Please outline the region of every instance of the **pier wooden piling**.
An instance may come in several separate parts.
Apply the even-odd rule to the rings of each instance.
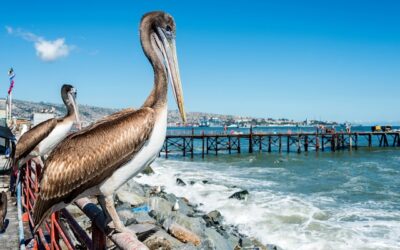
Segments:
[[[319,131],[316,133],[307,132],[297,133],[260,133],[251,128],[249,133],[230,134],[225,132],[217,133],[206,133],[203,131],[197,135],[193,129],[191,133],[173,134],[167,134],[165,142],[159,156],[168,158],[172,155],[194,158],[197,154],[204,158],[211,151],[217,156],[221,154],[226,154],[241,153],[243,148],[249,153],[269,152],[270,153],[274,152],[281,153],[286,151],[287,153],[294,152],[301,153],[302,151],[307,152],[330,151],[357,150],[361,147],[385,147],[400,148],[400,132],[353,132],[349,133],[345,132],[323,133]]]

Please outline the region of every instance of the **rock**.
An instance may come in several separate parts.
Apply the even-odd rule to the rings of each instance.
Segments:
[[[253,247],[253,242],[250,238],[246,237],[242,238],[239,241],[240,246],[245,249],[248,248],[248,249],[252,249]]]
[[[173,204],[167,201],[167,200],[160,197],[155,196],[150,198],[149,203],[152,210],[149,214],[152,217],[159,223],[162,224],[164,220],[170,216],[172,212],[171,209]]]
[[[268,250],[284,250],[282,248],[273,244],[267,244],[265,249]]]
[[[183,198],[177,198],[175,195],[171,194],[164,193],[160,196],[165,199],[172,204],[170,210],[174,204],[178,201],[179,208],[179,212],[184,214],[186,215],[190,215],[194,214],[194,212],[193,207],[189,206],[190,205],[186,202],[185,202]]]
[[[117,212],[121,221],[124,225],[128,226],[134,223],[137,224],[155,224],[156,222],[155,218],[150,217],[148,213],[146,212],[132,212],[132,208],[119,208],[118,207]]]
[[[141,173],[145,174],[146,175],[151,175],[155,173],[153,169],[152,169],[150,165],[146,167],[146,169],[145,167]]]
[[[222,225],[223,218],[220,212],[216,210],[212,211],[206,215],[203,216],[204,221],[205,220],[207,227],[218,225]]]
[[[231,199],[246,200],[248,195],[249,195],[249,192],[247,190],[244,190],[236,192],[229,197]]]
[[[150,217],[148,213],[146,212],[141,212],[137,213],[132,213],[134,214],[133,219],[133,223],[140,224],[155,224],[156,222],[154,218]]]
[[[178,214],[169,217],[164,220],[162,225],[164,229],[168,230],[169,227],[174,223],[176,223],[188,229],[193,232],[202,237],[205,236],[204,231],[206,227],[204,220],[200,217],[189,217],[183,214],[178,213]]]
[[[179,186],[186,186],[186,184],[182,179],[178,178],[176,180],[176,184]]]
[[[141,234],[146,232],[149,231],[157,229],[158,232],[159,228],[156,225],[147,223],[142,223],[144,224],[133,224],[128,226],[127,228],[133,231],[137,234]]]
[[[176,202],[177,198],[174,194],[170,193],[162,193],[161,196],[163,198],[172,204],[174,204]]]
[[[226,250],[230,250],[234,249],[237,245],[237,242],[235,243],[231,241],[226,239],[220,234],[215,230],[211,228],[207,228],[206,227],[205,232],[207,239],[205,240],[201,246],[201,249],[211,249]]]
[[[190,185],[194,185],[196,182],[192,180],[191,182],[190,180]]]
[[[209,183],[209,181],[207,180],[203,180],[202,183],[205,184]]]
[[[184,244],[178,240],[171,236],[166,232],[164,230],[160,230],[155,233],[149,237],[143,242],[149,249],[154,250],[152,249],[163,250],[178,249],[184,246]]]
[[[168,232],[172,235],[179,240],[184,243],[191,243],[195,245],[196,246],[200,245],[201,242],[200,237],[193,232],[186,228],[176,223],[172,223],[168,228]]]
[[[145,203],[146,202],[146,198],[139,195],[133,192],[131,192],[123,190],[119,190],[116,194],[116,201],[121,204],[122,203],[126,203],[132,206],[138,206]]]
[[[126,190],[124,191],[134,192],[139,195],[142,196],[146,196],[146,193],[147,185],[142,185],[138,183],[132,179],[132,180],[129,181],[119,189],[122,190]]]

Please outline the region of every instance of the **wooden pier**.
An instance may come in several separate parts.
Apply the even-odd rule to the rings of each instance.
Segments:
[[[344,132],[324,133],[312,133],[308,132],[296,133],[266,133],[254,132],[251,128],[249,133],[227,134],[229,133],[207,133],[195,134],[193,130],[191,134],[167,134],[160,156],[167,158],[172,155],[185,156],[189,156],[192,158],[196,155],[201,155],[202,159],[207,155],[212,154],[216,155],[221,154],[264,152],[296,152],[323,151],[356,150],[360,147],[400,147],[400,132],[354,132],[348,133]]]

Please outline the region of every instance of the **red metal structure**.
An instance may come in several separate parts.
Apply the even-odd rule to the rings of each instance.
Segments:
[[[35,226],[32,217],[32,212],[36,197],[36,195],[39,190],[39,182],[42,169],[41,165],[34,161],[29,161],[21,170],[20,175],[20,179],[22,186],[22,194],[21,199],[23,210],[23,218],[25,234],[30,234],[25,236],[25,242],[28,242],[27,249],[44,249],[49,250],[68,249],[70,250],[84,247],[88,249],[105,249],[106,245],[105,234],[97,227],[95,223],[92,223],[92,238],[90,238],[86,232],[66,209],[53,213],[36,234],[32,233]]]

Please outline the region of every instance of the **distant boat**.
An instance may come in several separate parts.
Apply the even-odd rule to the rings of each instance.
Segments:
[[[209,121],[205,120],[201,120],[199,126],[200,127],[210,127],[210,125]]]
[[[231,124],[226,127],[228,128],[239,128],[239,125],[237,124]]]

